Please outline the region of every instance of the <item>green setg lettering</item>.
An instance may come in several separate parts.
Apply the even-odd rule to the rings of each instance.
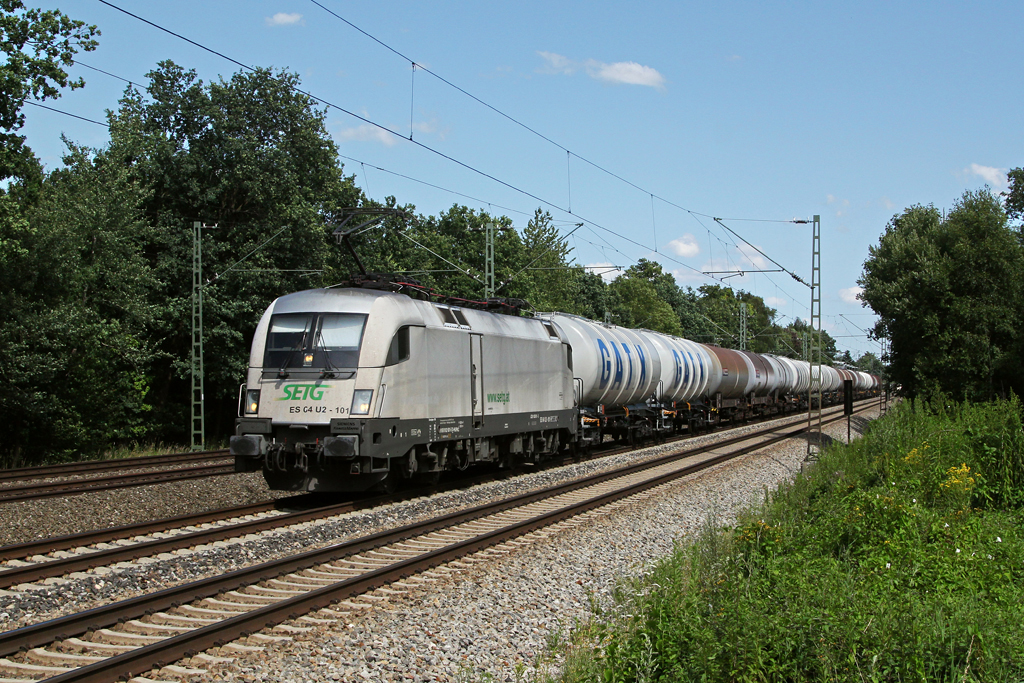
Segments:
[[[326,386],[319,386],[315,384],[291,384],[282,387],[283,396],[277,399],[279,401],[298,401],[310,399],[316,401],[322,401],[324,394],[330,387]]]

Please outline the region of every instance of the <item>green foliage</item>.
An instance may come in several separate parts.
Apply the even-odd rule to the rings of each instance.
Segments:
[[[879,376],[883,376],[884,368],[880,359],[874,354],[870,352],[866,352],[856,360],[855,365],[859,370]]]
[[[654,285],[647,279],[627,273],[614,280],[609,289],[612,303],[611,307],[617,323],[626,327],[648,329],[669,334],[678,335],[682,332],[678,317],[668,303],[659,297]]]
[[[206,419],[208,438],[222,438],[233,431],[238,384],[244,376],[252,336],[261,314],[273,299],[288,292],[340,283],[359,269],[353,257],[333,242],[332,231],[351,207],[401,208],[407,216],[392,216],[352,240],[367,271],[409,274],[446,295],[478,300],[484,295],[485,225],[496,224],[495,256],[497,295],[528,300],[536,310],[572,313],[709,341],[716,335],[735,341],[738,305],[749,309],[752,350],[797,353],[779,345],[775,313],[753,294],[720,289],[684,290],[656,263],[643,259],[611,284],[573,263],[571,250],[548,213],[539,209],[525,227],[513,227],[512,220],[456,205],[436,216],[415,216],[415,208],[388,196],[382,204],[366,199],[344,171],[317,104],[300,91],[297,74],[261,69],[204,84],[193,72],[166,60],[150,73],[144,92],[130,86],[109,118],[111,142],[101,149],[82,148],[69,141],[65,167],[46,174],[18,134],[25,100],[56,98],[61,87],[82,87],[64,71],[77,51],[95,49],[97,30],[58,12],[25,9],[20,0],[0,0],[0,47],[7,59],[0,67],[0,179],[14,179],[0,195],[0,374],[8,390],[0,398],[8,424],[0,449],[0,461],[9,465],[89,455],[142,440],[183,443],[189,437],[193,222],[206,224],[202,237]]]
[[[91,161],[84,150],[72,147],[64,169],[48,176],[41,188],[39,203],[28,210],[26,219],[16,220],[9,213],[0,224],[6,227],[0,263],[0,318],[0,370],[6,386],[0,400],[7,422],[0,456],[11,463],[31,460],[45,452],[57,456],[81,449],[95,451],[112,442],[139,438],[146,430],[150,382],[145,370],[152,357],[148,333],[153,311],[147,299],[154,282],[140,250],[150,233],[135,217],[146,194],[117,160]],[[4,196],[3,205],[10,210],[12,201]]]
[[[100,34],[95,26],[87,26],[84,22],[70,19],[59,11],[43,11],[33,8],[26,8],[21,0],[0,0],[0,51],[5,56],[0,68],[0,173],[0,181],[13,177],[38,179],[39,168],[34,156],[24,143],[25,138],[15,133],[24,123],[23,105],[28,98],[43,100],[60,97],[60,88],[76,89],[85,85],[82,79],[70,80],[65,70],[73,61],[74,55],[79,51],[93,51],[98,43],[93,37]]]
[[[613,606],[576,635],[562,680],[639,681],[1008,681],[1024,677],[1024,636],[1019,626],[1024,613],[1024,441],[1019,400],[980,405],[905,402],[880,421],[858,443],[826,449],[820,462],[727,530],[710,526],[694,544],[679,547],[643,579],[623,585]]]
[[[147,192],[138,217],[153,229],[142,251],[156,283],[149,293],[153,309],[152,337],[157,347],[146,372],[152,383],[153,439],[183,440],[188,422],[192,249],[194,220],[213,226],[203,236],[205,366],[208,424],[214,434],[231,431],[238,381],[244,374],[252,335],[260,315],[275,296],[321,284],[320,273],[329,273],[337,251],[328,244],[331,212],[360,203],[361,195],[338,164],[337,151],[326,130],[323,114],[308,97],[297,92],[297,75],[260,69],[206,85],[194,74],[168,61],[149,74],[148,98],[131,88],[126,91],[119,110],[111,115],[111,145],[96,154],[97,162],[110,158],[126,159],[131,175]],[[251,251],[243,266],[217,277]]]
[[[1019,221],[1024,220],[1024,168],[1017,168],[1009,171],[1008,176],[1009,186],[1008,191],[1004,193],[1005,199],[1004,204],[1007,214],[1010,219]]]
[[[1024,303],[1024,248],[1010,229],[999,201],[986,190],[966,193],[945,218],[933,207],[914,206],[892,219],[877,247],[872,247],[859,283],[865,288],[861,298],[880,316],[873,333],[891,340],[890,377],[908,396],[927,396],[941,391],[959,398],[984,399],[1024,388],[1022,361],[1021,310]]]

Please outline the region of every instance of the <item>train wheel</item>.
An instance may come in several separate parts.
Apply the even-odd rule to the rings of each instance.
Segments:
[[[402,476],[400,469],[401,465],[399,459],[390,459],[390,468],[386,476],[376,485],[376,489],[380,492],[386,494],[392,494],[397,490]]]

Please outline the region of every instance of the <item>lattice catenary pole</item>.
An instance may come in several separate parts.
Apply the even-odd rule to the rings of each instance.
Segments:
[[[205,410],[203,351],[203,306],[201,232],[205,226],[200,222],[194,222],[193,227],[192,320],[191,378],[192,382],[191,441],[191,451],[205,450]]]
[[[808,427],[807,460],[817,460],[822,446],[822,390],[821,296],[820,231],[820,215],[813,216],[812,254],[810,332],[811,337],[810,350],[810,385],[808,391]]]

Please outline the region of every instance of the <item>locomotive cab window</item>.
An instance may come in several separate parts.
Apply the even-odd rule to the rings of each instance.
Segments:
[[[264,358],[264,368],[327,370],[356,368],[366,316],[361,314],[339,313],[298,313],[274,315],[271,319]]]
[[[410,326],[403,326],[398,330],[393,338],[387,355],[386,366],[392,366],[402,362],[410,358]]]
[[[542,323],[546,330],[550,338],[555,339],[559,339],[558,334],[552,322],[547,321],[543,321]]]

